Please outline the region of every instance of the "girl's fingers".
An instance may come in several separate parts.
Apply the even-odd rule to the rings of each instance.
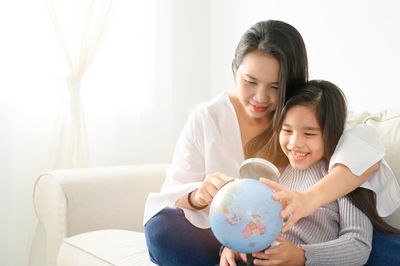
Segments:
[[[295,207],[294,209],[293,205],[289,204],[290,205],[286,205],[286,207],[281,211],[280,216],[283,218],[290,218],[292,217],[288,217],[292,215],[293,216],[295,212]]]
[[[271,180],[261,177],[260,180],[260,181],[268,186],[272,189],[277,192],[284,190],[284,188],[282,186],[275,182]]]
[[[242,253],[239,253],[240,258],[242,261],[247,263],[247,258],[246,254]]]
[[[290,198],[287,191],[281,190],[283,191],[275,192],[272,197],[274,198],[272,199],[279,200],[285,200],[285,201],[289,199],[290,199]]]
[[[231,266],[237,266],[237,265],[234,258],[230,257],[226,260],[228,261],[228,265]]]
[[[283,233],[290,229],[299,219],[299,218],[294,215],[296,214],[292,214],[286,222],[282,228],[281,231]]]

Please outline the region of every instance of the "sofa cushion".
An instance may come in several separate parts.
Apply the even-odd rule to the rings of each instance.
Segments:
[[[87,266],[91,265],[96,266],[105,266],[116,265],[121,266],[144,265],[155,265],[150,261],[146,246],[145,238],[143,233],[124,230],[98,230],[77,235],[64,239],[58,257],[58,266]]]

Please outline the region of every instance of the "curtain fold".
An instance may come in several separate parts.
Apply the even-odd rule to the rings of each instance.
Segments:
[[[93,60],[104,36],[110,12],[112,8],[113,0],[45,0],[49,15],[67,65],[65,76],[66,85],[68,89],[69,95],[65,102],[64,111],[60,107],[59,114],[54,133],[54,136],[53,169],[61,168],[90,167],[89,147],[85,118],[85,114],[81,98],[82,81],[86,72]]]

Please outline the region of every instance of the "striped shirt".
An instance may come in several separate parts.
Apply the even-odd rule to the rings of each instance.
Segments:
[[[306,260],[306,265],[362,265],[367,262],[371,249],[373,228],[369,219],[345,197],[342,197],[337,200],[319,208],[311,215],[300,220],[288,231],[282,235],[294,244],[304,248]],[[321,179],[327,174],[327,164],[322,160],[305,170],[297,170],[288,165],[278,179],[281,185],[292,190],[302,192],[306,190]]]

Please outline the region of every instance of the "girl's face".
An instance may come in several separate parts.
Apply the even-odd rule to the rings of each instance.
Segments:
[[[274,111],[278,102],[279,90],[279,79],[280,63],[276,58],[258,51],[254,51],[247,54],[244,58],[242,63],[235,71],[235,78],[238,89],[238,97],[248,116],[254,119],[264,119]]]
[[[307,106],[297,105],[290,108],[286,114],[282,126],[279,137],[280,146],[285,154],[288,158],[292,167],[299,170],[307,169],[324,157],[324,144],[321,129],[317,120],[314,108]]]

